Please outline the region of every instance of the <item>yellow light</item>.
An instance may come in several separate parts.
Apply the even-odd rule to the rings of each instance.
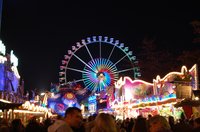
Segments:
[[[36,114],[44,114],[44,112],[37,112],[26,110],[14,110],[14,113],[23,113]]]
[[[1,102],[7,103],[11,103],[12,102],[2,99],[0,99]]]

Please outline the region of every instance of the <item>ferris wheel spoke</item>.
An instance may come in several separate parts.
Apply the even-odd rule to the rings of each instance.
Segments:
[[[97,83],[93,86],[92,90],[92,94],[96,92],[98,89],[98,83]]]
[[[92,68],[91,66],[90,66],[80,58],[75,54],[73,54],[74,56],[84,64],[94,72],[95,72]]]
[[[94,86],[95,88],[95,83],[94,83],[90,81],[86,80],[85,83],[86,87],[91,89],[92,90],[93,88]],[[91,88],[91,87],[92,87],[92,88]]]
[[[114,64],[111,66],[114,67],[116,65],[126,57],[126,55],[125,55]]]
[[[98,65],[100,65],[98,60],[94,59],[89,65],[93,68],[94,73],[96,73],[96,75],[99,71]],[[86,69],[86,71],[89,71],[91,69]]]
[[[117,81],[119,79],[116,77],[112,80]]]
[[[81,79],[77,80],[74,80],[73,83],[81,82],[87,80],[85,79]],[[72,82],[68,82],[65,84],[70,84]]]
[[[102,81],[102,83],[104,86],[104,87],[108,86],[106,82]]]
[[[109,70],[114,71],[116,71],[115,67],[116,66],[111,63],[108,63],[107,65]]]
[[[92,72],[88,70],[88,71],[81,70],[73,68],[67,67],[66,69],[78,72],[84,73],[88,74]]]
[[[99,91],[101,91],[101,84],[99,82],[97,86],[98,86],[99,86]],[[98,87],[97,87],[97,91],[98,91]]]
[[[100,65],[102,65],[102,64],[101,51],[101,40],[99,43],[99,56],[100,60],[99,58],[100,62]]]
[[[94,60],[93,56],[92,56],[90,51],[87,45],[87,44],[84,43],[84,45],[92,61],[93,60]]]
[[[87,77],[85,78],[88,79],[84,82],[88,85],[94,85],[96,84]]]
[[[111,51],[107,60],[106,65],[108,62],[109,59],[110,61],[110,57],[111,57],[116,46],[117,45],[114,45]]]
[[[101,41],[99,43],[99,51],[100,49],[99,53],[100,55],[99,55],[101,59]]]
[[[133,70],[135,68],[128,68],[130,69],[126,69],[115,72],[113,73],[120,73]]]

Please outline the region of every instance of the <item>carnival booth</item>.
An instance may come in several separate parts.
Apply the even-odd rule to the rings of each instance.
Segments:
[[[112,102],[111,107],[115,111],[115,115],[123,119],[129,117],[136,117],[139,115],[146,117],[150,114],[153,115],[159,114],[164,116],[168,116],[170,115],[176,117],[174,118],[179,118],[181,113],[185,110],[183,107],[173,107],[177,102],[181,102],[184,99],[192,99],[192,91],[197,89],[198,82],[197,69],[197,65],[195,65],[189,70],[184,66],[182,67],[181,72],[171,72],[162,78],[161,79],[159,75],[155,78],[157,79],[153,79],[153,83],[146,82],[142,80],[133,80],[129,77],[121,77],[115,84],[115,100]],[[186,114],[189,111],[185,111]]]

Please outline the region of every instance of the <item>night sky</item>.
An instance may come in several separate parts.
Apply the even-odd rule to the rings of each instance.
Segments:
[[[157,46],[164,48],[174,55],[175,53],[184,50],[193,50],[193,48],[199,48],[200,43],[191,43],[194,36],[193,32],[193,28],[190,23],[194,20],[200,20],[200,9],[197,2],[182,3],[165,1],[155,2],[151,1],[147,2],[143,1],[139,2],[122,2],[124,3],[113,1],[82,1],[74,0],[70,2],[65,2],[68,0],[21,0],[17,1],[9,0],[4,0],[3,5],[3,11],[1,25],[1,34],[0,36],[7,49],[7,53],[14,49],[14,54],[18,57],[19,61],[18,69],[22,79],[25,81],[25,89],[48,89],[50,86],[50,82],[55,83],[59,82],[59,68],[64,57],[68,49],[71,49],[71,46],[85,38],[95,35],[108,36],[118,40],[130,48],[137,57],[138,50],[144,38],[148,38],[156,40]],[[167,71],[163,71],[163,75],[167,73]]]

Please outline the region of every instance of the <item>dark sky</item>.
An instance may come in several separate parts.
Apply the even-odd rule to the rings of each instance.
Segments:
[[[192,45],[192,29],[190,22],[197,19],[200,19],[200,9],[197,2],[182,3],[165,1],[155,2],[151,1],[132,2],[100,1],[82,1],[74,0],[70,2],[67,0],[60,0],[56,1],[50,0],[4,0],[3,7],[3,12],[1,26],[1,39],[6,46],[8,52],[12,49],[19,60],[19,64],[18,68],[21,78],[25,80],[25,89],[32,88],[46,89],[49,87],[51,82],[56,83],[58,80],[59,67],[64,56],[71,47],[73,45],[82,39],[96,35],[112,37],[119,40],[129,47],[133,52],[138,53],[135,51],[143,39],[148,36],[158,40],[157,44],[166,48],[174,50],[180,50],[184,49],[178,47],[185,45],[185,49]]]

